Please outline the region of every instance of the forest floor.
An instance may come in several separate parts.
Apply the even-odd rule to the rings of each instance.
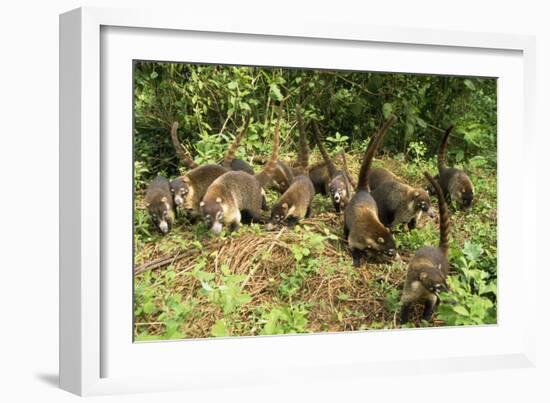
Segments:
[[[342,239],[343,213],[335,213],[327,196],[315,195],[312,218],[304,220],[292,230],[283,226],[267,232],[262,225],[242,226],[237,232],[220,236],[211,235],[202,222],[192,224],[180,218],[167,236],[161,236],[150,228],[141,193],[136,195],[135,227],[134,334],[136,341],[148,340],[293,333],[332,332],[399,328],[399,302],[408,262],[418,248],[428,245],[437,245],[439,235],[438,220],[423,216],[415,230],[401,230],[394,233],[400,256],[389,263],[363,262],[359,268],[354,268],[346,242]],[[463,249],[478,245],[496,277],[496,170],[478,167],[471,175],[476,187],[476,197],[472,211],[466,212],[453,211],[451,218],[451,262],[468,266],[470,261],[464,258]],[[373,165],[386,167],[412,185],[426,187],[422,171],[436,172],[434,162],[411,163],[381,156]],[[436,314],[429,323],[418,320],[420,311],[418,306],[410,326],[439,326],[448,324]],[[356,177],[362,156],[348,155],[351,173]],[[268,204],[272,205],[278,194],[268,191]],[[437,212],[437,201],[433,196],[432,205]]]

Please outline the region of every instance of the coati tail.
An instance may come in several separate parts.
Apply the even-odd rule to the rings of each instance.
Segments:
[[[296,107],[296,114],[299,132],[299,143],[298,166],[302,169],[304,174],[306,173],[309,161],[309,149],[308,142],[305,130],[305,127],[302,114],[301,106],[297,102]]]
[[[352,176],[350,173],[347,163],[346,155],[344,150],[341,151],[341,155],[344,171],[345,173],[349,182],[354,189],[357,187],[357,184],[352,177]]]
[[[248,114],[246,118],[243,126],[237,134],[234,139],[231,145],[229,146],[224,158],[222,166],[229,168],[231,167],[231,164],[235,157],[238,148],[242,139],[248,128],[250,120],[250,114]]]
[[[333,162],[332,162],[321,141],[321,134],[320,130],[316,121],[313,121],[314,130],[313,133],[313,137],[322,156],[325,162],[329,172],[331,179],[337,174],[337,169]]]
[[[276,123],[273,141],[271,158],[267,163],[265,167],[256,177],[262,187],[266,186],[270,182],[273,177],[274,173],[277,168],[277,163],[279,155],[280,129],[280,122],[282,114],[282,103],[279,109],[279,115]]]
[[[441,142],[438,152],[438,170],[440,174],[445,168],[445,160],[446,148],[449,136],[454,126],[450,125],[446,130]]]
[[[197,168],[195,167],[199,166],[194,162],[183,148],[180,143],[177,135],[177,131],[179,126],[178,122],[173,122],[171,129],[171,139],[174,147],[178,156],[182,161],[185,166],[189,169]]]
[[[440,242],[439,247],[443,254],[447,257],[448,253],[449,243],[449,235],[450,231],[448,210],[444,195],[442,190],[438,182],[428,173],[424,171],[424,175],[431,185],[435,190],[437,196],[439,208],[440,220]]]
[[[358,178],[356,189],[358,190],[368,190],[368,175],[372,161],[377,149],[380,142],[383,138],[387,132],[389,128],[396,120],[395,115],[391,115],[384,123],[377,133],[373,135],[369,143],[363,159]]]

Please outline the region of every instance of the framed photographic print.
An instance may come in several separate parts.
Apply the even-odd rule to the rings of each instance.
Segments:
[[[194,388],[290,381],[296,375],[312,379],[418,372],[530,366],[534,355],[529,308],[535,299],[527,283],[536,266],[527,235],[534,223],[526,219],[529,205],[516,189],[533,185],[512,168],[519,163],[530,167],[534,45],[531,37],[381,28],[316,22],[275,24],[241,23],[157,12],[84,8],[61,15],[60,268],[60,380],[63,388],[84,395]]]

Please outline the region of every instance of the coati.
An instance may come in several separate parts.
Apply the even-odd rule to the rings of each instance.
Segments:
[[[325,161],[320,161],[310,166],[309,171],[309,176],[314,186],[315,192],[317,194],[328,195],[328,184],[330,181],[330,175]]]
[[[241,221],[251,221],[261,222],[261,211],[265,204],[265,193],[263,189],[271,180],[277,165],[279,150],[279,135],[281,114],[282,108],[280,108],[279,115],[275,128],[271,158],[267,163],[263,171],[255,175],[242,171],[229,171],[217,178],[208,188],[199,205],[201,213],[209,229],[216,234],[220,234],[225,224],[232,231],[239,229]]]
[[[377,168],[372,168],[369,174],[369,187],[372,192],[378,187],[385,182],[392,181],[401,182],[403,181],[394,174],[388,170],[380,167],[375,167]]]
[[[463,209],[469,209],[472,205],[474,194],[474,188],[473,184],[465,172],[459,169],[445,166],[445,155],[447,142],[453,128],[452,124],[445,132],[438,153],[438,181],[443,191],[444,195],[448,197],[451,202],[455,202]]]
[[[170,188],[170,184],[167,178],[158,175],[148,186],[145,197],[145,202],[152,222],[156,228],[160,230],[163,234],[167,234],[173,225],[175,215],[173,202]]]
[[[434,188],[438,200],[440,219],[440,241],[438,247],[427,246],[418,250],[409,264],[401,300],[402,305],[400,322],[403,324],[409,322],[409,314],[411,305],[417,302],[424,303],[423,320],[430,320],[433,311],[439,302],[438,293],[441,291],[447,291],[448,287],[446,281],[446,277],[449,272],[448,251],[449,247],[449,220],[447,206],[442,189],[435,179],[431,177],[428,173],[424,173],[426,178]]]
[[[414,229],[418,220],[423,213],[431,214],[431,207],[430,198],[427,191],[421,188],[415,188],[408,185],[397,180],[396,176],[387,171],[392,175],[394,179],[385,181],[378,185],[371,193],[376,202],[378,209],[378,216],[380,220],[386,227],[393,228],[400,224],[407,224],[409,229]]]
[[[211,183],[220,176],[230,170],[239,144],[248,127],[250,117],[248,115],[243,127],[236,136],[233,142],[229,147],[225,155],[221,165],[213,164],[209,164],[197,166],[185,152],[177,139],[177,132],[178,122],[173,123],[171,135],[174,145],[181,159],[185,161],[186,166],[190,167],[192,162],[195,166],[184,175],[171,180],[170,185],[173,196],[174,202],[177,207],[181,206],[188,214],[195,215],[200,213],[199,204]],[[241,170],[246,172],[246,168]]]
[[[330,179],[327,185],[327,190],[326,190],[331,197],[336,212],[340,212],[348,204],[351,197],[353,189],[347,175],[344,170],[339,170],[332,161],[321,141],[321,134],[317,124],[314,120],[313,124],[314,128],[313,136],[319,150],[326,164],[329,173]]]
[[[390,232],[380,221],[378,217],[378,211],[376,203],[374,199],[368,191],[368,176],[372,160],[379,144],[391,125],[395,122],[396,116],[392,116],[386,120],[378,132],[372,136],[364,156],[358,177],[356,193],[353,196],[344,211],[344,237],[348,240],[348,245],[351,251],[354,266],[359,266],[361,257],[367,250],[379,255],[391,257],[396,256],[396,248],[394,240]]]
[[[245,122],[244,128],[238,133],[233,142],[229,147],[225,157],[220,165],[224,166],[228,169],[249,172],[247,173],[254,174],[253,168],[245,161],[235,158],[236,151],[244,133],[245,133],[249,122],[249,115]],[[177,135],[177,131],[179,126],[179,122],[173,122],[171,130],[171,140],[178,156],[186,168],[191,169],[197,168],[198,166],[183,148],[180,143]],[[227,157],[231,154],[231,158]]]
[[[271,187],[281,194],[283,194],[290,186],[294,178],[293,170],[286,164],[282,161],[278,160],[277,163],[270,186]]]
[[[308,173],[309,155],[309,148],[307,139],[300,105],[296,103],[296,114],[299,131],[299,146],[297,175],[295,175],[292,183],[287,190],[272,207],[271,216],[271,220],[272,224],[278,224],[286,222],[289,227],[293,227],[299,220],[310,216],[311,210],[311,203],[315,194],[315,190]]]

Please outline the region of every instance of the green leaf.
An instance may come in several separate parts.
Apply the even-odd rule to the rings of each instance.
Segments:
[[[232,81],[227,85],[228,89],[232,90],[237,88],[238,87],[238,83],[236,81]]]
[[[470,79],[466,79],[465,81],[464,79],[464,83],[466,87],[473,91],[475,91],[476,88],[474,84]]]
[[[393,111],[393,105],[390,103],[384,103],[383,106],[382,110],[384,118],[386,118],[387,119]]]
[[[459,314],[460,315],[465,316],[469,316],[469,314],[468,310],[464,307],[460,305],[457,305],[453,307],[453,311]]]
[[[154,71],[150,74],[150,78],[152,79],[156,79],[158,77],[158,73],[155,71]]]
[[[277,101],[281,101],[283,98],[283,96],[277,84],[273,83],[271,84],[270,85],[270,90],[269,95],[270,93],[271,98]]]
[[[213,326],[211,330],[211,335],[215,337],[225,337],[229,336],[229,333],[226,324],[224,320],[217,320]]]
[[[143,309],[144,313],[149,314],[150,314],[155,311],[155,306],[152,302],[148,302],[143,305]]]

